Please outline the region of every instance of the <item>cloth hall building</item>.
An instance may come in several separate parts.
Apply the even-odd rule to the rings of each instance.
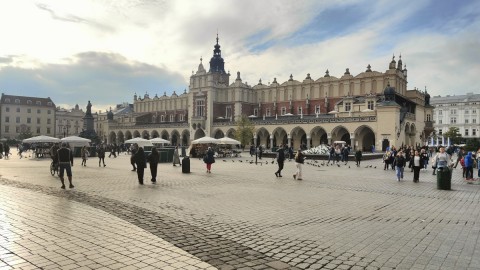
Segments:
[[[257,145],[263,145],[268,148],[285,144],[298,148],[302,145],[308,148],[337,141],[345,141],[356,149],[370,150],[373,144],[377,150],[384,149],[388,146],[415,145],[424,142],[433,129],[432,120],[433,107],[429,103],[430,95],[417,89],[407,90],[407,70],[400,57],[397,63],[394,56],[384,72],[373,71],[369,64],[365,71],[353,76],[348,68],[340,78],[329,74],[328,69],[323,77],[313,78],[307,73],[304,79],[296,80],[291,74],[287,81],[278,81],[275,77],[272,83],[263,84],[261,80],[253,87],[243,82],[239,71],[234,78],[226,72],[217,37],[212,56],[207,70],[204,66],[201,58],[197,69],[190,77],[189,88],[184,93],[150,97],[147,93],[142,97],[134,95],[134,114],[116,117],[110,111],[104,118],[104,134],[108,134],[107,139],[108,143],[120,143],[128,139],[136,137],[150,138],[161,137],[170,141],[174,144],[189,145],[192,140],[207,136],[219,138],[224,136],[233,137],[236,129],[235,121],[242,115],[249,116],[255,126],[253,142]]]

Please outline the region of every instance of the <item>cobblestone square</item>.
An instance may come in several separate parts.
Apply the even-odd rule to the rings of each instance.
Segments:
[[[404,181],[396,182],[394,170],[385,171],[380,160],[364,161],[358,169],[353,162],[339,166],[327,166],[321,161],[308,161],[303,170],[303,181],[293,180],[294,162],[286,162],[282,178],[274,176],[277,166],[271,159],[264,159],[255,164],[250,157],[231,159],[217,159],[211,174],[207,174],[203,161],[191,159],[192,174],[182,174],[180,167],[169,164],[159,164],[159,175],[157,184],[150,184],[149,169],[145,171],[145,186],[138,185],[135,172],[130,171],[129,155],[106,159],[107,167],[99,167],[97,158],[89,158],[86,168],[79,165],[81,160],[76,159],[73,169],[75,189],[61,190],[59,178],[49,174],[50,159],[14,158],[0,161],[0,269],[480,269],[479,233],[480,185],[465,183],[460,169],[454,170],[451,191],[437,190],[431,167],[421,172],[420,183],[413,183],[413,174],[407,168]]]

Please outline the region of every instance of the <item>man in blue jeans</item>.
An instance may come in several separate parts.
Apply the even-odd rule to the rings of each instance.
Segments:
[[[395,161],[396,167],[395,165],[396,171],[397,181],[403,180],[404,169],[406,162],[406,160],[404,156],[402,151],[399,151],[397,154],[396,158],[395,156]]]
[[[59,164],[59,176],[62,184],[61,188],[65,190],[64,177],[64,171],[66,171],[69,182],[69,188],[74,188],[74,186],[72,183],[72,172],[71,168],[73,165],[73,156],[72,151],[68,148],[66,143],[62,143],[62,147],[57,151],[58,155],[57,156]]]

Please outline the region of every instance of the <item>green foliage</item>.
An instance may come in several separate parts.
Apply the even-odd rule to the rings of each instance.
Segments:
[[[255,128],[254,124],[250,121],[246,115],[242,115],[240,119],[236,121],[237,128],[235,134],[236,139],[241,142],[243,146],[247,145],[251,142]]]
[[[28,130],[24,131],[23,131],[17,136],[18,140],[22,141],[22,140],[30,138],[33,136],[31,131],[26,131]]]
[[[458,144],[460,143],[462,139],[462,135],[460,134],[459,129],[458,127],[450,127],[448,131],[443,133],[443,136],[446,138],[450,138],[451,142],[454,144]]]
[[[477,138],[473,138],[475,139],[467,139],[465,149],[467,151],[474,151],[476,152],[479,148],[480,150],[480,140]]]

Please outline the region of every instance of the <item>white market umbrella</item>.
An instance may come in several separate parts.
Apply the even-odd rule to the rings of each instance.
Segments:
[[[293,116],[293,114],[289,113],[287,113],[283,115],[281,116]]]
[[[133,144],[134,143],[138,145],[140,147],[149,146],[153,146],[152,142],[149,140],[138,137],[136,138],[130,139],[126,141],[125,142],[125,143],[129,143]]]
[[[85,146],[89,146],[89,144],[91,141],[92,140],[76,136],[71,136],[63,138],[60,140],[67,143],[71,146],[76,147]]]
[[[334,110],[327,113],[331,114],[338,114],[339,112]]]
[[[42,135],[40,136],[33,137],[26,139],[25,139],[21,142],[28,143],[56,143],[60,142],[60,139],[58,138],[47,136]]]
[[[248,116],[248,118],[257,118],[257,116],[255,115],[252,115]]]
[[[170,144],[170,141],[164,139],[159,137],[151,139],[150,138],[150,142],[160,144]]]
[[[193,141],[192,140],[192,144],[206,144],[210,143],[214,144],[218,143],[218,139],[217,139],[210,137],[207,136],[200,138]]]
[[[367,109],[362,110],[362,112],[372,112],[373,110],[367,108]]]
[[[237,145],[242,144],[239,141],[228,137],[224,137],[219,139],[218,138],[218,142],[219,144],[230,145]]]

